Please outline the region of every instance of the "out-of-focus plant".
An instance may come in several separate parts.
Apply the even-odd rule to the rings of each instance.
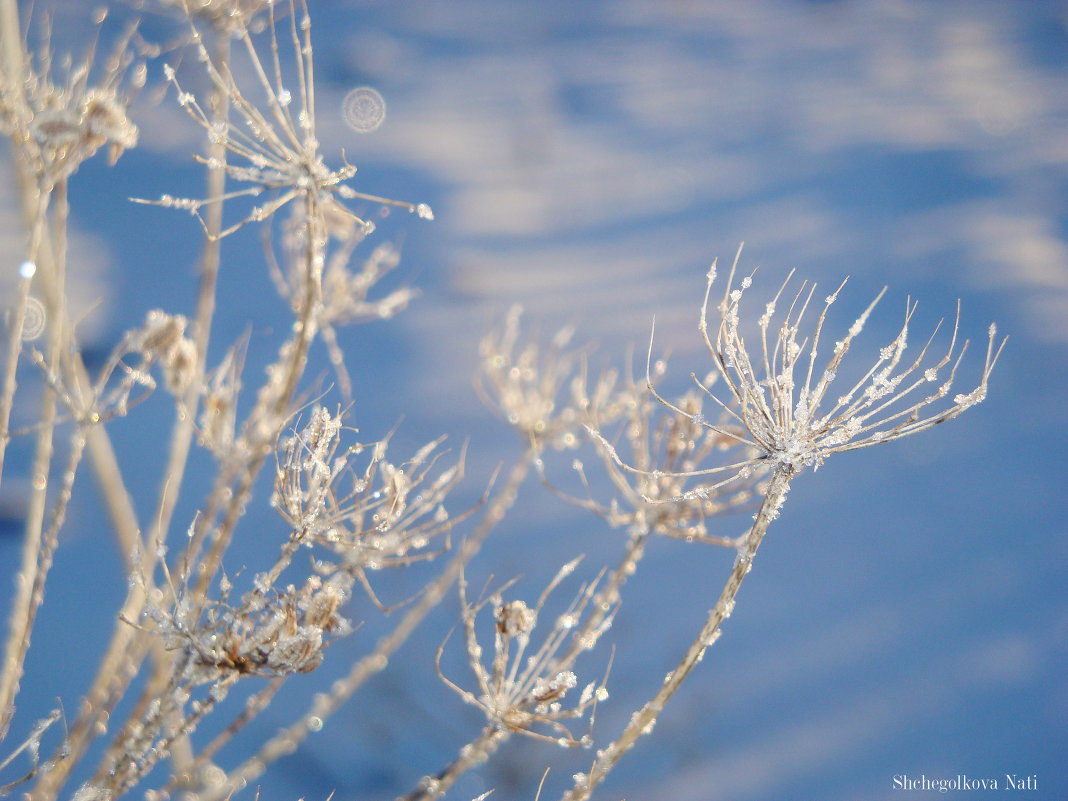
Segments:
[[[666,368],[649,354],[644,380],[609,370],[591,377],[585,350],[571,347],[570,329],[544,343],[522,334],[518,307],[483,341],[478,391],[520,436],[521,452],[474,507],[450,512],[452,494],[464,476],[464,448],[451,455],[439,439],[398,458],[388,435],[362,442],[345,423],[354,392],[335,330],[364,320],[393,318],[415,299],[414,289],[381,287],[399,260],[397,249],[382,243],[352,263],[374,226],[347,204],[402,208],[430,220],[431,208],[353,189],[354,166],[322,154],[317,136],[311,16],[304,0],[158,0],[162,10],[179,14],[192,60],[159,68],[183,108],[205,135],[206,196],[187,199],[165,192],[150,204],[193,213],[203,234],[197,307],[185,311],[156,309],[120,338],[99,368],[87,369],[67,296],[68,189],[83,162],[104,149],[112,165],[139,140],[130,104],[145,87],[159,53],[128,27],[104,63],[56,61],[48,39],[28,53],[16,0],[0,0],[0,129],[9,141],[26,233],[23,252],[7,254],[19,274],[7,306],[8,336],[0,388],[0,479],[7,445],[15,435],[34,439],[23,547],[0,667],[0,794],[19,789],[36,801],[114,799],[134,791],[153,801],[174,796],[221,801],[254,783],[268,765],[294,749],[389,661],[423,619],[458,587],[463,647],[472,677],[448,675],[437,652],[438,675],[485,723],[448,766],[425,774],[407,799],[436,799],[512,737],[593,751],[592,767],[576,775],[567,799],[585,799],[653,724],[730,616],[740,586],[795,477],[836,454],[926,431],[980,402],[1001,349],[992,325],[978,383],[966,393],[951,393],[962,355],[957,318],[939,355],[932,336],[914,357],[905,357],[914,304],[907,305],[901,332],[840,390],[848,353],[875,307],[873,302],[832,346],[824,341],[824,320],[839,291],[819,301],[810,283],[791,291],[789,278],[756,317],[756,348],[746,347],[743,303],[753,279],[731,273],[711,326],[713,266],[698,319],[710,360],[687,393],[669,399],[656,387]],[[130,581],[98,664],[77,666],[87,677],[81,702],[11,733],[30,642],[75,482],[85,461],[96,474]],[[660,536],[729,549],[736,555],[718,600],[677,667],[615,737],[594,729],[594,712],[608,697],[610,653],[593,667],[583,661],[627,608],[624,595],[651,538]],[[550,613],[551,593],[579,568],[569,560],[532,604],[510,596],[513,583],[471,598],[465,573],[488,534],[503,521],[531,471],[551,495],[591,512],[627,534],[614,567],[597,565],[562,611]],[[214,365],[207,356],[213,320],[227,311],[216,294],[221,239],[247,225],[269,225],[278,218],[280,247],[266,249],[266,271],[289,309],[284,336],[258,385],[244,374],[247,340],[233,341]],[[319,669],[337,639],[356,629],[350,599],[364,595],[395,624],[302,713],[242,763],[225,750],[235,735],[267,708],[284,682]],[[114,420],[135,415],[163,384],[174,422],[158,444],[166,455],[158,494],[135,503],[109,440]],[[267,568],[251,574],[223,570],[259,480],[274,465],[269,503],[282,521]],[[192,448],[211,454],[210,487],[191,520],[174,519]],[[379,596],[395,571],[434,562],[418,593],[393,610]],[[311,347],[323,343],[337,374],[338,405],[330,406],[305,373]],[[744,508],[757,512],[744,534],[731,536],[716,528],[720,517]],[[248,86],[231,69],[235,46],[250,69]],[[31,426],[11,429],[15,403],[26,404]],[[209,715],[223,722],[208,739],[200,725]],[[18,389],[32,377],[43,389],[34,395]],[[43,745],[65,716],[56,747]],[[35,314],[43,319],[43,333],[28,326]],[[251,687],[240,705],[231,690]]]

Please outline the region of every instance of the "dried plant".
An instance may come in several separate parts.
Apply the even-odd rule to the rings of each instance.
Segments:
[[[311,21],[305,1],[298,4],[290,3],[288,34],[296,66],[296,90],[288,89],[280,65],[280,40],[274,3],[266,3],[271,59],[266,65],[259,53],[248,24],[249,10],[236,3],[182,3],[190,18],[192,42],[214,88],[226,97],[243,124],[234,124],[211,113],[190,93],[183,90],[173,66],[164,66],[166,78],[175,88],[179,103],[205,131],[211,143],[222,146],[228,154],[241,160],[238,165],[211,155],[199,159],[210,168],[223,170],[229,178],[250,186],[207,201],[164,195],[157,201],[158,205],[186,209],[198,217],[211,234],[199,211],[204,204],[242,196],[257,197],[266,191],[278,194],[264,205],[254,206],[248,216],[216,235],[225,236],[249,222],[266,220],[291,201],[299,198],[307,212],[310,235],[321,237],[329,233],[343,239],[371,233],[375,226],[346,209],[342,201],[356,199],[405,208],[425,219],[434,219],[429,205],[402,202],[357,192],[346,184],[357,172],[350,163],[334,170],[325,164],[315,130],[315,92]],[[212,22],[223,20],[230,35],[237,38],[244,46],[267,99],[264,109],[249,100],[230,72],[228,65],[216,63],[193,19],[199,14]]]
[[[899,369],[907,343],[907,326],[917,306],[908,303],[905,322],[895,339],[879,351],[878,359],[830,409],[820,414],[819,406],[855,338],[859,335],[879,298],[864,310],[843,338],[836,342],[824,370],[816,370],[819,343],[827,311],[842,287],[827,297],[809,335],[800,326],[816,288],[803,283],[780,322],[774,342],[769,349],[767,333],[786,285],[767,303],[759,321],[761,351],[753,357],[745,347],[739,310],[743,293],[753,285],[749,275],[733,288],[740,248],[719,307],[720,322],[715,340],[708,335],[707,310],[717,268],[709,270],[699,326],[715,370],[727,388],[727,401],[713,394],[706,382],[695,381],[702,392],[712,399],[736,425],[726,426],[707,422],[700,413],[663,399],[654,389],[651,375],[647,374],[649,390],[670,411],[713,432],[755,448],[756,455],[744,462],[686,470],[675,474],[680,479],[713,480],[699,486],[699,498],[749,477],[754,467],[765,467],[770,471],[753,524],[738,541],[734,565],[716,603],[677,667],[672,671],[652,698],[636,712],[622,733],[600,750],[591,769],[575,776],[574,788],[565,795],[567,801],[584,800],[643,735],[649,734],[663,708],[721,633],[721,623],[733,613],[736,596],[771,522],[777,519],[793,479],[810,466],[815,471],[830,454],[879,444],[922,431],[957,416],[985,398],[988,379],[1004,344],[995,344],[996,328],[990,325],[985,359],[977,387],[944,403],[967,343],[957,351],[957,320],[944,356],[932,362],[925,360],[938,326],[912,362]],[[641,476],[655,476],[657,472],[625,464],[600,433],[591,432],[620,469]],[[949,376],[931,394],[913,393],[924,385],[937,383],[939,370],[952,363]],[[688,491],[665,501],[685,502],[694,496]]]
[[[816,470],[830,454],[861,448],[921,432],[952,418],[986,397],[987,381],[1004,343],[995,350],[996,326],[990,324],[985,362],[978,385],[968,393],[955,395],[951,403],[937,406],[949,393],[967,342],[957,351],[959,304],[947,350],[937,361],[927,361],[927,352],[939,330],[939,324],[911,363],[901,364],[907,347],[908,327],[918,304],[907,302],[904,322],[897,336],[879,351],[879,359],[828,409],[820,409],[849,349],[883,293],[857,318],[844,337],[834,343],[831,357],[821,371],[815,368],[825,316],[842,287],[825,298],[810,337],[797,340],[801,324],[815,292],[815,285],[802,284],[794,296],[769,352],[767,331],[789,279],[770,302],[760,320],[762,370],[756,371],[741,336],[739,310],[743,293],[751,284],[751,277],[743,278],[740,289],[733,289],[733,266],[720,308],[721,320],[714,344],[709,338],[705,313],[716,269],[710,271],[700,328],[716,368],[738,406],[731,416],[749,432],[750,440],[775,472],[794,474],[809,466]],[[939,385],[939,372],[951,363],[949,374]],[[933,393],[923,394],[927,386],[935,384]]]
[[[588,427],[606,473],[618,493],[606,503],[595,499],[582,461],[575,459],[571,465],[587,491],[585,498],[571,497],[557,491],[571,502],[590,510],[615,527],[623,527],[633,534],[653,533],[688,541],[730,547],[738,545],[734,539],[709,534],[707,521],[752,502],[756,480],[766,475],[766,470],[741,464],[735,484],[712,489],[695,483],[694,474],[701,476],[701,467],[721,456],[741,450],[749,459],[754,451],[743,442],[728,418],[716,426],[708,425],[702,410],[704,394],[693,389],[671,404],[659,397],[650,382],[638,384],[632,379],[613,399],[613,408],[624,410],[613,441],[599,433],[603,418],[594,412]],[[619,454],[619,439],[625,442],[626,463]],[[658,362],[658,372],[666,368],[663,362]]]
[[[67,299],[68,188],[85,160],[106,149],[111,166],[140,136],[129,104],[147,82],[153,49],[127,27],[103,65],[94,65],[96,45],[78,65],[53,55],[47,31],[36,54],[27,53],[15,0],[0,0],[0,131],[10,140],[27,229],[15,293],[8,303],[9,339],[0,386],[0,479],[10,438],[33,439],[24,541],[0,669],[0,795],[23,790],[32,801],[112,801],[122,795],[226,801],[251,785],[392,661],[414,630],[458,588],[461,634],[422,661],[484,719],[481,730],[446,767],[414,766],[423,777],[405,799],[436,799],[511,739],[590,748],[595,758],[564,797],[584,800],[656,721],[731,614],[742,582],[794,479],[836,454],[924,432],[981,402],[1002,349],[992,325],[978,382],[968,392],[952,393],[964,354],[957,313],[937,346],[937,329],[914,356],[905,356],[916,303],[907,301],[901,330],[847,381],[847,360],[879,297],[833,345],[824,344],[841,287],[820,301],[814,285],[786,280],[752,320],[745,315],[753,276],[737,279],[737,258],[710,323],[715,267],[709,272],[698,327],[711,363],[693,374],[693,387],[676,398],[660,391],[668,367],[648,350],[644,381],[612,369],[592,375],[588,349],[572,347],[570,328],[543,342],[522,332],[518,306],[482,341],[479,393],[518,434],[521,451],[474,504],[451,511],[465,474],[466,445],[450,455],[438,438],[398,458],[393,433],[353,430],[353,387],[336,331],[359,322],[391,319],[416,300],[415,288],[382,286],[399,262],[398,248],[382,243],[360,256],[375,226],[347,206],[352,201],[433,218],[430,208],[355,191],[355,166],[324,155],[317,139],[312,23],[305,0],[159,0],[168,13],[180,12],[190,58],[160,69],[182,108],[205,136],[206,196],[193,199],[164,194],[152,205],[188,210],[200,221],[200,278],[194,310],[154,309],[116,341],[100,366],[87,369]],[[14,716],[31,640],[82,462],[94,471],[129,582],[97,664],[76,666],[87,677],[81,702],[23,721]],[[659,536],[734,551],[734,561],[717,601],[676,668],[614,737],[594,726],[596,706],[607,699],[608,634],[615,619],[635,620],[622,592],[639,574],[645,549]],[[595,564],[561,612],[551,594],[587,565],[569,560],[531,604],[510,595],[514,582],[471,599],[467,582],[483,541],[507,516],[532,472],[553,497],[578,506],[625,534],[614,566]],[[251,333],[209,355],[223,236],[253,223],[264,225],[264,269],[285,302],[279,340],[261,379],[245,369]],[[353,638],[357,659],[326,691],[309,691],[308,707],[242,761],[228,747],[278,694],[342,650],[330,644],[356,631],[364,616],[379,616],[384,632],[375,643]],[[155,451],[164,454],[159,492],[137,499],[109,439],[119,417],[137,419],[141,404],[157,404],[174,418]],[[179,512],[191,451],[208,453],[204,495]],[[322,343],[337,375],[336,389],[306,375],[310,353]],[[446,646],[460,639],[472,676],[445,675]],[[247,569],[233,545],[253,538],[265,564]],[[272,525],[249,526],[247,511],[258,502],[273,508]],[[721,516],[755,511],[745,533],[721,525]],[[581,659],[599,650],[598,673],[579,681]],[[252,72],[247,85],[232,67],[233,46]],[[186,71],[199,70],[202,97],[186,91]],[[44,329],[30,339],[27,322],[39,305]],[[16,411],[31,424],[11,429]]]
[[[545,348],[533,337],[521,343],[520,334],[521,307],[513,306],[502,327],[485,335],[480,348],[481,368],[475,387],[486,404],[501,414],[525,439],[539,450],[548,445],[556,449],[574,449],[581,443],[583,426],[587,423],[590,410],[596,408],[601,418],[613,416],[618,412],[606,405],[616,379],[611,372],[603,373],[590,393],[582,351],[567,349],[574,332],[571,328],[559,329]]]
[[[572,670],[574,655],[561,659],[560,649],[578,624],[595,592],[596,580],[582,589],[567,609],[556,618],[553,628],[534,652],[528,654],[531,636],[548,597],[563,579],[572,574],[578,563],[578,558],[562,567],[539,597],[533,609],[521,600],[504,602],[499,591],[481,602],[469,603],[464,579],[459,582],[467,656],[479,688],[478,696],[442,676],[443,680],[468,703],[482,708],[491,725],[570,747],[590,742],[588,737],[576,739],[562,721],[581,718],[595,701],[608,698],[603,684],[588,683],[573,706],[565,709],[563,702],[568,691],[578,684]],[[495,623],[492,665],[488,668],[481,663],[483,648],[479,645],[475,627],[477,614],[491,603]],[[611,620],[609,616],[599,628],[598,635],[609,627]],[[593,648],[598,636],[587,641],[587,648]]]
[[[405,797],[405,801],[429,801],[443,795],[461,774],[485,762],[513,732],[568,748],[593,745],[590,731],[576,739],[567,723],[588,717],[591,732],[596,704],[607,699],[606,679],[586,683],[576,699],[571,691],[579,685],[573,666],[580,652],[593,649],[612,621],[612,614],[596,615],[596,627],[589,628],[590,610],[596,610],[598,578],[581,588],[571,604],[558,616],[537,647],[531,648],[531,638],[550,593],[577,567],[581,557],[562,566],[532,607],[522,600],[503,601],[505,587],[474,603],[468,601],[466,580],[462,575],[458,584],[467,657],[477,685],[477,693],[462,687],[443,675],[440,662],[448,639],[438,649],[436,663],[439,677],[467,703],[480,709],[488,722],[476,739],[462,747],[459,757],[438,775],[425,777],[414,792]],[[480,612],[490,605],[493,610],[493,656],[489,667],[483,664],[483,647],[479,642],[475,624]],[[576,631],[583,631],[581,649],[565,648],[565,644],[576,639]]]
[[[303,430],[286,439],[280,446],[274,493],[270,502],[292,528],[290,551],[300,545],[316,545],[328,550],[339,562],[335,565],[319,562],[318,571],[340,570],[357,578],[377,605],[381,607],[366,574],[434,558],[439,552],[427,549],[442,535],[447,535],[456,521],[446,509],[446,499],[463,477],[463,460],[434,474],[440,441],[428,443],[401,466],[387,460],[388,439],[369,446],[354,444],[338,454],[341,421],[319,406]],[[350,461],[366,451],[370,454],[366,466],[355,470]]]
[[[146,79],[146,66],[136,62],[129,46],[134,29],[130,28],[120,40],[102,71],[94,69],[95,43],[81,64],[72,65],[68,62],[63,75],[58,75],[46,25],[44,41],[37,50],[36,60],[27,54],[20,71],[21,81],[5,80],[0,87],[0,131],[10,138],[19,156],[37,177],[43,199],[50,195],[49,187],[74,175],[82,163],[103,147],[107,147],[109,163],[114,164],[123,152],[137,146],[139,129],[129,118],[128,106]]]

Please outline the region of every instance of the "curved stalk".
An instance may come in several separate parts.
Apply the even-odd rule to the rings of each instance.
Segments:
[[[737,594],[752,565],[752,561],[769,525],[776,518],[785,498],[793,473],[782,471],[772,475],[763,501],[752,526],[741,544],[732,570],[715,605],[710,611],[704,624],[674,671],[669,674],[653,698],[635,713],[621,735],[612,743],[598,753],[596,761],[588,772],[576,774],[574,787],[562,796],[562,801],[584,801],[640,738],[651,731],[661,711],[702,658],[706,649],[718,638],[722,623],[732,612]]]

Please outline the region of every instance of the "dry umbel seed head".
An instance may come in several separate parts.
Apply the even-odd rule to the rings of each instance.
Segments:
[[[825,320],[845,281],[820,304],[815,303],[815,285],[804,282],[789,300],[788,312],[778,320],[771,339],[768,334],[792,275],[792,271],[759,318],[760,350],[751,354],[743,341],[741,303],[753,280],[749,275],[734,285],[739,250],[718,310],[721,319],[713,337],[709,332],[707,311],[717,266],[710,268],[699,326],[725,399],[711,390],[709,381],[694,380],[699,390],[722,410],[725,422],[712,422],[657,393],[649,369],[646,381],[658,403],[709,431],[754,449],[755,456],[733,464],[672,471],[675,477],[696,481],[698,485],[677,496],[649,500],[673,503],[722,492],[724,488],[750,479],[754,470],[764,469],[790,477],[809,467],[816,470],[829,455],[891,441],[921,432],[957,416],[985,398],[987,382],[1006,341],[996,342],[996,326],[990,324],[985,357],[978,384],[971,391],[948,398],[968,342],[958,346],[959,302],[947,348],[939,358],[928,356],[942,323],[937,325],[912,361],[904,361],[909,329],[917,304],[911,300],[906,303],[904,323],[894,338],[879,350],[877,360],[842,394],[832,399],[830,392],[846,356],[886,289],[879,293],[832,348],[831,355],[822,368],[816,367]],[[601,432],[591,432],[614,464],[624,471],[641,476],[657,476],[664,472],[627,464]],[[816,319],[807,330],[803,324],[812,315]]]
[[[274,587],[275,571],[256,575],[253,588],[235,605],[230,602],[231,582],[225,575],[220,582],[220,593],[217,600],[193,597],[186,575],[175,585],[164,560],[160,560],[170,592],[161,597],[173,599],[169,609],[153,601],[144,611],[141,626],[151,622],[154,631],[164,638],[170,648],[180,650],[185,656],[181,684],[188,686],[229,682],[235,676],[251,675],[272,676],[310,672],[322,662],[324,650],[332,637],[342,636],[350,630],[348,622],[338,614],[338,609],[350,593],[352,578],[338,571],[326,578],[316,575],[308,576],[300,587],[289,585],[281,589]],[[145,577],[135,574],[134,581],[145,584]],[[148,592],[150,600],[159,597],[159,593]]]
[[[314,408],[306,425],[278,443],[275,489],[270,502],[292,529],[292,537],[327,550],[337,562],[337,568],[355,576],[375,603],[380,605],[367,573],[429,560],[448,547],[448,535],[454,524],[469,515],[471,510],[453,516],[446,508],[447,497],[463,478],[463,453],[455,464],[440,467],[440,440],[426,444],[402,464],[387,459],[389,439],[370,444],[342,445],[343,426],[340,417],[321,407]]]
[[[128,413],[130,408],[144,400],[156,389],[157,383],[151,372],[157,366],[162,369],[165,387],[179,399],[193,379],[196,369],[196,347],[185,335],[186,317],[157,310],[148,311],[143,325],[127,332],[114,348],[90,387],[64,386],[61,377],[47,370],[45,355],[36,349],[30,350],[33,361],[47,372],[49,381],[74,418],[84,423],[99,424]]]
[[[36,61],[27,54],[19,80],[10,82],[0,75],[0,130],[12,137],[22,160],[32,168],[41,187],[49,192],[56,182],[66,179],[101,148],[107,147],[109,162],[114,164],[124,151],[137,146],[139,128],[129,118],[128,107],[143,82],[144,64],[136,64],[129,44],[135,30],[131,26],[121,37],[102,70],[94,70],[95,43],[81,63],[71,65],[68,60],[64,76],[56,75],[50,42],[51,34],[46,20],[44,42],[39,48]]]
[[[529,608],[523,600],[516,600],[501,604],[496,610],[497,632],[504,637],[511,638],[530,631],[536,623],[537,616],[535,612]]]
[[[815,285],[803,282],[791,299],[787,313],[779,321],[775,337],[769,344],[768,331],[790,279],[789,275],[760,318],[761,352],[752,356],[747,352],[741,335],[740,310],[743,295],[752,283],[748,276],[734,289],[735,267],[731,271],[719,310],[720,322],[714,341],[709,337],[705,313],[715,273],[714,266],[709,275],[700,328],[716,369],[737,406],[727,410],[732,420],[748,432],[748,438],[775,472],[797,473],[807,466],[817,469],[828,455],[894,440],[919,432],[953,418],[985,397],[988,378],[1005,343],[996,343],[996,326],[990,325],[984,362],[976,388],[945,403],[968,342],[958,347],[960,309],[958,305],[948,346],[941,357],[927,357],[941,324],[937,325],[912,362],[904,361],[910,323],[918,304],[906,302],[904,323],[893,340],[880,349],[876,361],[842,395],[831,396],[831,388],[847,354],[885,290],[855,320],[845,336],[835,342],[830,357],[821,369],[816,366],[826,315],[845,283],[819,303],[810,331],[803,331],[803,321],[814,303]],[[939,376],[948,365],[948,376]]]
[[[195,376],[197,357],[195,344],[185,336],[187,321],[183,315],[172,315],[159,310],[153,310],[148,313],[142,328],[134,332],[130,345],[132,351],[139,353],[143,360],[142,368],[155,362],[161,363],[166,389],[179,398]]]
[[[522,338],[520,332],[521,306],[512,306],[501,328],[483,338],[480,348],[480,369],[476,389],[488,407],[497,411],[529,442],[558,449],[575,449],[582,443],[584,428],[595,418],[609,423],[622,413],[621,408],[612,402],[616,376],[612,371],[603,372],[591,388],[588,381],[583,351],[569,348],[574,329],[563,327],[544,346],[533,336]]]
[[[199,159],[211,169],[222,169],[231,180],[246,186],[228,193],[223,200],[245,197],[254,199],[269,191],[273,198],[252,208],[248,215],[216,235],[223,237],[251,222],[263,221],[294,200],[300,200],[305,212],[305,234],[321,248],[330,236],[339,232],[345,237],[364,236],[374,230],[374,225],[346,208],[344,201],[361,200],[386,206],[397,206],[428,220],[434,217],[429,207],[357,192],[346,183],[355,176],[356,168],[347,162],[337,169],[327,166],[316,133],[314,73],[311,20],[304,0],[289,0],[287,23],[276,19],[276,3],[266,2],[269,55],[262,56],[253,37],[256,32],[250,24],[248,10],[243,3],[204,3],[201,8],[187,0],[183,5],[190,19],[190,37],[215,91],[227,97],[239,124],[217,119],[193,94],[183,89],[173,66],[164,66],[165,79],[174,86],[179,104],[207,134],[210,141],[225,148],[231,158],[224,161],[209,156]],[[194,21],[199,12],[217,25],[218,9],[227,18],[229,34],[243,46],[259,82],[254,92],[266,94],[266,103],[254,103],[226,65],[217,63]],[[195,215],[208,230],[200,211],[206,203],[220,201],[173,197],[165,194],[158,201],[138,201],[186,210]],[[281,69],[285,41],[290,43],[297,79],[289,83]],[[352,225],[341,222],[347,217]]]
[[[753,458],[753,450],[739,444],[737,431],[730,437],[708,427],[702,409],[704,394],[694,389],[672,403],[685,414],[674,413],[658,402],[649,383],[629,380],[613,399],[613,407],[622,410],[618,423],[602,430],[590,427],[593,442],[616,493],[607,502],[598,499],[587,477],[585,464],[577,458],[571,464],[586,491],[586,497],[576,497],[560,490],[545,477],[545,467],[539,467],[546,485],[561,497],[593,512],[613,526],[635,533],[654,533],[686,541],[733,547],[735,539],[709,534],[707,520],[734,511],[753,500],[756,482],[767,472],[758,468],[742,471],[734,483],[709,490],[689,474],[713,461],[742,461]],[[720,420],[721,427],[730,429],[730,420]],[[622,468],[621,460],[634,469]]]
[[[463,624],[468,660],[478,686],[477,693],[462,688],[441,674],[440,662],[447,639],[438,650],[436,662],[440,678],[468,703],[481,708],[492,726],[568,747],[587,745],[591,742],[588,734],[576,739],[566,724],[590,714],[597,703],[608,697],[604,679],[586,684],[576,697],[568,693],[579,685],[573,666],[579,654],[588,649],[611,624],[613,614],[602,617],[595,632],[586,632],[583,648],[565,648],[575,630],[580,630],[600,577],[581,588],[569,606],[555,620],[540,645],[532,649],[531,639],[546,601],[554,589],[574,571],[581,557],[563,566],[543,592],[533,608],[521,600],[504,601],[498,592],[473,604],[467,600],[465,579],[459,583]],[[495,609],[493,659],[488,667],[482,663],[483,650],[476,635],[476,620],[481,610],[491,603]]]

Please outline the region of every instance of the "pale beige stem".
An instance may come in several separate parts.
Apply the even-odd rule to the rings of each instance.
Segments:
[[[204,216],[206,235],[200,262],[200,283],[193,332],[196,362],[193,378],[184,396],[172,430],[167,467],[164,472],[152,529],[146,540],[147,547],[153,547],[155,543],[165,543],[180,492],[195,430],[195,422],[205,376],[210,336],[216,301],[217,280],[219,271],[223,212],[226,175],[225,171],[226,149],[222,142],[208,142],[207,196],[209,200]],[[186,740],[176,741],[172,758],[175,776],[186,773],[192,768],[193,754],[191,744]],[[223,31],[216,31],[214,60],[228,70],[230,62],[230,37]],[[229,114],[229,99],[226,93],[216,89],[211,98],[212,118],[225,124]],[[157,641],[153,647],[155,670],[157,674],[168,672],[172,666],[172,655],[165,650],[162,642]]]
[[[210,534],[209,549],[199,563],[195,597],[204,597],[210,582],[216,574],[226,549],[229,545],[238,521],[244,513],[249,498],[273,444],[283,427],[300,378],[303,374],[309,350],[316,333],[315,313],[321,301],[321,282],[322,254],[315,225],[316,215],[313,201],[309,198],[307,244],[305,256],[305,275],[307,283],[303,305],[294,324],[295,334],[283,347],[281,372],[284,377],[281,387],[273,388],[272,393],[262,393],[246,424],[250,439],[251,456],[228,500],[222,519]]]
[[[590,647],[591,638],[600,631],[606,619],[621,602],[620,591],[627,580],[635,573],[644,553],[645,545],[648,539],[648,531],[637,531],[630,536],[623,555],[617,567],[605,577],[604,583],[593,597],[590,604],[591,611],[580,627],[576,629],[564,654],[555,661],[556,665],[571,665],[580,653]]]
[[[44,592],[36,593],[42,568],[41,563],[44,518],[54,445],[57,397],[54,389],[46,384],[41,401],[41,411],[34,458],[31,468],[31,487],[26,519],[21,567],[17,577],[16,591],[0,675],[0,733],[5,733],[15,710],[15,701],[29,648],[32,626]],[[54,188],[52,195],[55,266],[53,281],[57,289],[47,309],[49,319],[46,360],[47,369],[53,375],[58,374],[64,341],[64,325],[63,293],[66,250],[66,230],[68,210],[66,181],[60,181]]]
[[[722,623],[732,612],[737,594],[770,523],[776,518],[785,498],[792,475],[786,471],[772,474],[764,499],[753,524],[739,550],[731,573],[715,605],[710,611],[705,623],[675,670],[669,673],[655,696],[635,713],[619,738],[598,753],[596,762],[588,772],[576,775],[574,787],[562,796],[562,801],[584,801],[619,761],[643,736],[651,731],[659,714],[693,669],[701,660],[705,651],[718,637]]]
[[[0,482],[2,482],[4,461],[7,443],[10,439],[9,427],[14,398],[17,386],[16,375],[21,349],[27,308],[32,280],[30,276],[21,276],[17,286],[15,301],[10,310],[11,316],[8,331],[8,346],[0,395]]]
[[[182,400],[182,409],[175,422],[170,442],[170,452],[161,487],[151,535],[147,539],[147,543],[164,542],[179,494],[195,428],[195,419],[205,373],[210,336],[216,301],[216,290],[220,259],[222,221],[226,150],[221,142],[209,143],[208,163],[214,165],[207,170],[207,196],[209,200],[204,213],[204,221],[207,234],[201,256],[199,291],[193,333],[197,362],[193,379]],[[230,41],[228,35],[221,33],[215,37],[216,51],[214,58],[227,69],[230,61]],[[212,97],[213,118],[220,121],[227,120],[229,104],[226,94],[217,90]]]
[[[195,788],[200,786],[201,771],[212,761],[217,753],[245,726],[257,717],[270,703],[283,685],[286,676],[277,676],[270,679],[267,685],[250,697],[245,703],[243,710],[217,735],[205,746],[197,751],[194,758],[183,773],[173,773],[167,784],[157,790],[157,798],[162,799],[169,798],[174,792],[187,787]]]
[[[73,329],[65,318],[66,310],[61,300],[62,290],[56,281],[60,256],[53,252],[53,240],[42,234],[47,226],[43,216],[49,200],[44,197],[32,168],[32,159],[18,158],[18,144],[15,140],[15,164],[18,192],[27,229],[33,232],[30,254],[37,266],[37,274],[47,307],[52,312],[61,308],[62,318],[52,317],[52,328],[68,336]],[[118,539],[122,555],[128,564],[131,551],[138,538],[138,523],[106,431],[99,425],[87,430],[88,451],[101,492]],[[9,88],[22,86],[25,60],[17,0],[0,0],[0,41],[3,58],[4,81]],[[11,705],[18,681],[13,678],[16,662],[5,658],[0,692],[0,705],[0,740],[4,735],[12,712]],[[91,385],[81,357],[66,343],[67,358],[60,359],[58,366],[63,369],[67,380],[84,393]],[[88,698],[95,700],[106,693],[102,685],[113,680],[116,674],[114,662],[105,661]],[[127,643],[119,633],[109,649],[110,654],[125,655]],[[64,760],[52,771],[59,780],[72,760]],[[33,555],[24,550],[24,566],[31,563]],[[27,593],[31,583],[28,578],[19,593]],[[65,248],[65,231],[58,242]],[[37,550],[38,546],[28,545],[28,550]],[[85,730],[92,728],[87,720]],[[97,708],[91,702],[88,708]]]

